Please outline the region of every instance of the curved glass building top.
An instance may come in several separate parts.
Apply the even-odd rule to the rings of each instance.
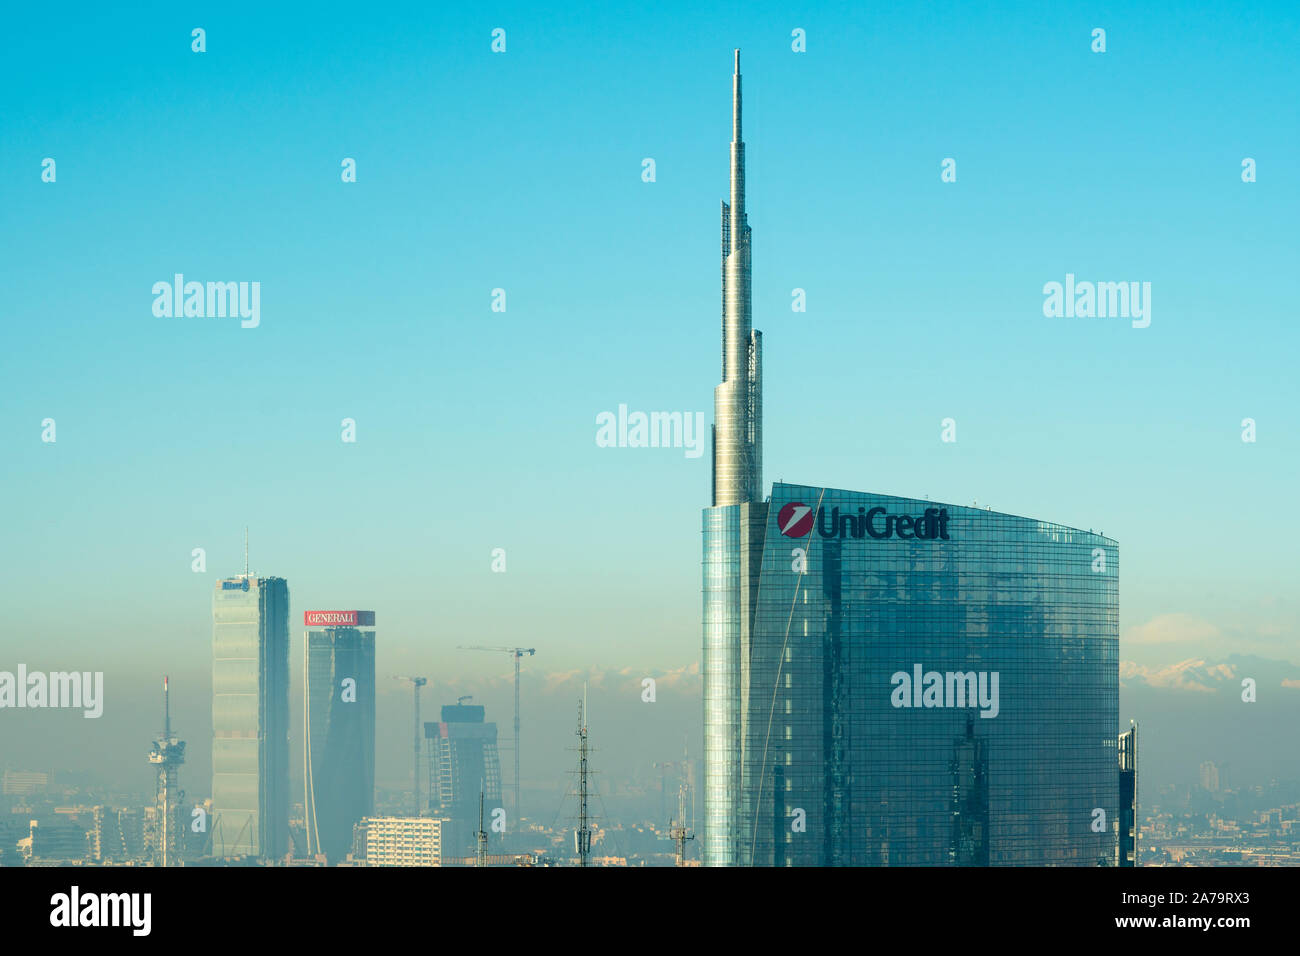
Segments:
[[[1114,860],[1117,844],[1118,603],[1116,542],[1097,534],[1012,515],[921,500],[778,483],[769,502],[704,510],[705,724],[706,743],[705,858],[708,863],[752,865],[1094,865]]]

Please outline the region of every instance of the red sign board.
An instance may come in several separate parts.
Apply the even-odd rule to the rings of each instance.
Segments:
[[[308,626],[325,627],[342,627],[375,626],[375,611],[347,610],[309,610],[304,613],[304,624]]]

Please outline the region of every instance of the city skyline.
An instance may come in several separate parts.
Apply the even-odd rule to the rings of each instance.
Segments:
[[[702,760],[698,517],[709,457],[600,439],[601,415],[710,415],[703,382],[715,382],[718,155],[727,118],[719,104],[720,59],[738,45],[749,63],[744,112],[761,268],[751,275],[738,50],[734,64],[732,190],[724,209],[724,368],[712,415],[727,453],[714,460],[714,501],[762,501],[772,487],[843,487],[1053,520],[1125,545],[1119,636],[1120,718],[1142,723],[1144,747],[1169,746],[1154,779],[1175,784],[1226,748],[1204,736],[1192,754],[1186,713],[1231,703],[1243,680],[1259,680],[1259,706],[1222,709],[1229,728],[1262,735],[1240,757],[1250,779],[1267,776],[1265,716],[1300,712],[1300,609],[1293,594],[1300,521],[1284,503],[1300,452],[1289,418],[1300,394],[1288,357],[1299,342],[1282,276],[1294,254],[1296,128],[1275,120],[1296,82],[1294,17],[1268,36],[1217,12],[1195,11],[1171,27],[1172,8],[1106,15],[1109,50],[1089,50],[1090,13],[1039,13],[998,24],[967,10],[935,22],[841,7],[793,22],[787,14],[705,15],[706,30],[685,37],[643,10],[631,30],[596,10],[581,55],[555,37],[558,15],[510,9],[508,53],[493,55],[487,22],[473,31],[419,10],[395,41],[392,22],[359,24],[355,57],[330,76],[311,62],[343,42],[311,24],[288,49],[272,40],[288,22],[240,6],[208,19],[209,50],[196,57],[179,25],[131,20],[106,28],[131,63],[81,94],[75,73],[33,84],[48,36],[10,59],[20,110],[0,122],[6,142],[0,200],[30,235],[6,241],[12,321],[0,415],[7,540],[0,561],[12,631],[0,669],[104,672],[104,717],[5,710],[0,735],[10,770],[56,766],[149,781],[142,750],[157,729],[156,681],[174,675],[173,723],[190,748],[181,781],[200,790],[208,755],[201,702],[220,692],[212,664],[212,588],[239,577],[239,529],[251,526],[252,580],[288,580],[284,618],[313,607],[373,606],[387,622],[375,659],[376,784],[391,789],[409,775],[409,695],[384,675],[427,673],[426,714],[470,692],[500,727],[509,723],[509,669],[458,646],[537,644],[524,669],[524,792],[560,776],[574,689],[599,674],[592,737],[620,742],[608,766],[625,780],[681,749]],[[174,277],[260,283],[259,322],[156,314],[150,288]],[[1149,322],[1046,315],[1046,286],[1079,281],[1142,287]],[[284,677],[287,800],[303,795],[304,685],[292,664]],[[194,144],[237,120],[244,126],[220,162]],[[67,43],[102,68],[101,36],[74,22]],[[158,116],[173,124],[167,152],[138,158]],[[1170,65],[1198,56],[1215,82],[1194,83]],[[158,70],[175,74],[170,100],[145,94]],[[291,626],[282,650],[295,663],[304,637]],[[58,158],[58,181],[40,182],[40,157]],[[59,103],[79,94],[85,116],[74,121]],[[357,181],[339,180],[339,162],[355,157]],[[1243,157],[1259,161],[1259,181],[1242,179]],[[794,28],[808,30],[807,51],[791,49]],[[647,677],[661,688],[653,705],[641,698]]]
[[[938,501],[775,481],[768,496],[762,482],[762,335],[751,326],[752,233],[748,224],[740,49],[734,53],[728,202],[722,202],[722,382],[715,390],[712,494],[702,514],[704,789],[703,863],[708,866],[1133,866],[1134,855],[1124,847],[1135,789],[1122,783],[1121,766],[1139,762],[1119,736],[1119,547],[1115,539],[1050,522]]]
[[[1298,201],[1277,158],[1297,154],[1294,125],[1271,122],[1296,78],[1283,29],[1263,34],[1215,13],[1184,14],[1176,32],[1156,9],[1114,15],[1109,52],[1095,55],[1076,19],[986,21],[968,11],[934,34],[887,10],[870,23],[833,8],[809,23],[810,53],[791,53],[784,16],[767,13],[682,36],[648,15],[639,40],[613,30],[582,61],[598,84],[574,84],[565,52],[523,16],[505,55],[468,40],[446,52],[467,78],[464,109],[419,132],[378,132],[361,107],[382,93],[418,116],[429,109],[405,86],[424,54],[399,48],[388,71],[360,57],[326,87],[340,119],[324,127],[305,91],[287,82],[284,102],[237,115],[255,130],[218,169],[179,139],[178,155],[141,176],[130,148],[155,104],[128,100],[147,80],[131,71],[95,94],[131,133],[109,139],[92,123],[85,154],[56,115],[72,75],[33,88],[25,57],[47,54],[38,41],[9,60],[23,112],[5,116],[4,206],[34,230],[26,246],[9,243],[12,339],[0,431],[10,464],[0,488],[31,506],[8,516],[15,547],[0,555],[21,654],[58,646],[93,657],[100,642],[78,638],[76,608],[53,598],[48,570],[81,580],[80,599],[113,609],[98,634],[139,662],[165,637],[197,653],[206,633],[192,599],[211,584],[190,571],[192,549],[205,548],[211,575],[240,567],[238,528],[250,524],[259,565],[301,582],[303,606],[322,606],[354,586],[392,622],[395,653],[427,643],[422,582],[439,579],[444,627],[479,630],[487,644],[540,628],[562,665],[668,667],[696,656],[695,572],[679,550],[708,461],[668,450],[597,447],[595,416],[618,407],[708,412],[714,299],[715,159],[728,113],[713,93],[722,51],[748,49],[750,182],[767,196],[753,226],[766,238],[754,310],[769,339],[768,384],[783,396],[763,435],[778,477],[852,487],[868,472],[882,491],[979,502],[1139,541],[1121,615],[1127,658],[1150,668],[1232,649],[1293,660],[1300,615],[1285,595],[1296,564],[1283,545],[1298,519],[1272,508],[1300,454],[1285,417],[1298,395],[1285,358],[1297,335],[1281,286]],[[203,57],[167,43],[164,24],[121,34],[122,47],[152,67],[179,69],[177,109],[238,129],[211,64],[260,56],[278,34],[234,7]],[[150,285],[177,272],[202,280],[244,278],[263,282],[260,326],[154,317]],[[1044,318],[1042,286],[1067,276],[1154,281],[1152,325]],[[269,207],[302,224],[286,241],[234,243],[244,226],[273,232],[254,203],[235,221],[193,183],[284,195]],[[167,579],[160,628],[127,626],[119,596],[130,568]],[[592,133],[567,115],[547,134],[528,113],[538,100],[497,100],[522,84],[600,119],[600,150],[582,152]],[[573,630],[549,595],[570,568],[581,567],[603,596]],[[1223,146],[1189,154],[1146,130],[1124,97],[1137,85],[1167,127]],[[1206,550],[1200,529],[1229,489],[1249,484],[1254,494],[1230,504],[1235,545]],[[577,488],[603,558],[562,509],[518,508],[522,499],[563,501]],[[318,371],[348,356],[354,373],[325,404],[309,398]],[[1085,105],[1108,118],[1110,135],[1082,151],[1074,123]],[[1186,85],[1162,66],[1198,56],[1223,84]],[[998,56],[1012,49],[1036,81],[1013,95]],[[43,184],[18,158],[62,153],[59,181]],[[957,83],[918,78],[905,59],[940,57]],[[594,183],[599,204],[556,205],[577,176]],[[593,267],[569,279],[538,252],[549,246]],[[273,120],[311,145],[289,158],[274,150]],[[365,52],[388,40],[385,26],[365,23],[348,42]],[[605,249],[604,208],[639,224]],[[357,260],[352,236],[372,238],[392,265]],[[840,375],[807,376],[832,354],[860,357]],[[525,151],[499,150],[491,117],[501,115]],[[161,213],[176,206],[209,224],[199,237]],[[317,75],[295,51],[276,50],[277,70]],[[353,286],[321,274],[320,261],[352,261]],[[836,122],[820,90],[856,105],[852,122]],[[327,51],[341,40],[297,23],[304,44]],[[443,203],[414,217],[399,204],[414,191]],[[538,177],[564,186],[558,193],[494,187]],[[995,133],[977,123],[985,99],[1004,104]],[[510,572],[490,575],[492,547],[506,548]],[[1259,182],[1240,182],[1241,157],[1260,161]],[[358,182],[339,183],[339,160],[357,158]],[[505,353],[478,337],[490,330],[519,344]],[[917,400],[892,408],[882,398],[921,386]],[[255,98],[265,82],[241,75],[228,80]],[[1259,442],[1240,442],[1242,418],[1258,421]],[[791,289],[806,289],[809,312],[791,312]],[[357,421],[357,443],[338,441],[343,418]],[[853,408],[848,421],[820,420],[819,409]],[[57,444],[39,441],[44,418],[58,422]],[[939,441],[943,418],[956,419],[958,442]],[[941,182],[943,158],[957,158],[957,182]],[[507,312],[491,311],[493,288],[508,291]],[[309,462],[329,464],[330,482],[312,480]],[[644,157],[657,159],[655,183],[641,181]],[[1230,93],[1238,77],[1253,78],[1251,96]],[[625,639],[613,647],[599,637],[617,626]],[[437,29],[426,11],[408,29]],[[259,474],[256,501],[238,490]],[[486,504],[464,507],[466,484]],[[660,509],[627,508],[654,495]],[[91,235],[118,233],[111,250]],[[97,261],[89,277],[68,265]],[[526,482],[515,461],[536,462]],[[538,246],[540,223],[557,238]]]

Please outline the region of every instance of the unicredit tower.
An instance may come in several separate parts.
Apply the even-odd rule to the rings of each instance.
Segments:
[[[1047,522],[963,506],[809,485],[776,483],[764,499],[762,481],[761,335],[751,327],[750,228],[746,216],[739,50],[733,84],[730,202],[722,203],[722,380],[715,390],[712,506],[703,511],[705,804],[704,859],[709,865],[1115,865],[1119,843],[1117,544],[1113,539]]]

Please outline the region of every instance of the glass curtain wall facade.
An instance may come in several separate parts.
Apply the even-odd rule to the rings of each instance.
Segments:
[[[739,738],[747,686],[743,678],[748,668],[742,666],[741,648],[748,645],[756,598],[767,504],[743,504],[704,509],[704,626],[703,673],[705,748],[704,798],[705,820],[702,851],[705,864],[727,865],[735,862],[734,850],[741,783]]]
[[[289,594],[285,579],[242,576],[217,582],[213,598],[213,792],[212,853],[219,856],[282,857],[288,849]]]
[[[304,754],[304,806],[308,855],[324,854],[331,864],[344,860],[351,849],[354,825],[374,812],[375,711],[375,630],[346,627],[309,630],[305,633]]]
[[[926,501],[777,483],[769,503],[704,510],[706,863],[720,865],[1106,865],[1117,856],[1117,827],[1094,831],[1095,808],[1117,820],[1118,615],[1116,542],[1100,535],[1020,517]]]

